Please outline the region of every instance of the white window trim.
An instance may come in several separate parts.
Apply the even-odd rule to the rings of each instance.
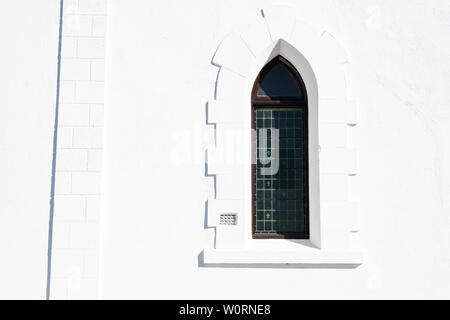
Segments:
[[[217,229],[214,249],[204,249],[203,255],[203,266],[224,266],[228,265],[259,266],[264,265],[291,266],[302,265],[347,266],[352,267],[362,263],[362,251],[352,241],[358,238],[357,213],[358,207],[350,195],[350,180],[357,175],[356,164],[357,154],[345,140],[336,146],[318,138],[332,124],[345,131],[356,124],[356,104],[348,99],[345,81],[344,64],[348,63],[347,55],[332,36],[325,32],[317,33],[309,25],[286,16],[286,12],[294,12],[275,6],[264,10],[263,23],[255,22],[253,27],[243,29],[241,33],[232,33],[222,41],[211,62],[219,68],[214,99],[208,102],[208,122],[216,125],[216,145],[207,149],[207,172],[215,178],[215,198],[207,200],[207,226]],[[304,80],[308,94],[309,121],[310,209],[310,240],[269,239],[251,239],[251,161],[250,98],[254,80],[264,65],[277,55],[283,56],[295,66]],[[239,145],[233,145],[234,152],[245,155],[238,161],[230,162],[224,161],[224,155],[229,148],[230,133],[242,138]],[[223,213],[238,213],[238,226],[223,226],[219,224],[219,216]],[[335,83],[343,83],[343,87],[333,88]],[[319,142],[324,151],[319,154]],[[279,26],[294,25],[291,29]],[[330,62],[330,52],[335,60]],[[290,38],[290,43],[282,38]]]

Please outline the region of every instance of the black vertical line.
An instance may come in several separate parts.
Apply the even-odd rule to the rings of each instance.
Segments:
[[[63,10],[63,4],[64,0],[60,0],[59,25],[58,43],[57,64],[57,73],[56,94],[55,115],[54,126],[53,143],[52,166],[50,198],[49,226],[48,239],[48,248],[47,271],[46,294],[46,300],[50,299],[51,271],[52,251],[54,206],[55,182],[56,165],[57,143],[58,121],[59,106],[60,88],[61,60],[62,34]]]

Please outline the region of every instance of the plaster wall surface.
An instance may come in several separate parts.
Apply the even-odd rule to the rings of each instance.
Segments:
[[[358,135],[349,135],[349,143],[359,150],[358,176],[349,183],[349,198],[359,204],[360,245],[365,255],[363,264],[357,268],[215,268],[201,266],[201,250],[214,247],[214,228],[205,228],[205,201],[214,195],[214,181],[205,176],[205,151],[214,141],[214,129],[206,124],[206,103],[214,94],[217,71],[211,60],[220,41],[238,25],[243,25],[269,1],[169,1],[161,2],[112,0],[109,4],[106,55],[106,76],[103,187],[100,245],[100,296],[104,298],[436,298],[449,297],[450,275],[450,111],[450,94],[447,88],[450,77],[449,4],[445,1],[282,1],[292,7],[297,17],[337,37],[351,58],[346,81],[347,89],[359,103]]]
[[[0,250],[1,254],[0,271],[0,298],[14,298],[45,299],[47,270],[47,248],[50,204],[50,191],[57,80],[57,63],[59,20],[59,1],[49,0],[36,1],[30,0],[0,1],[0,36],[1,40],[0,61],[0,192]]]

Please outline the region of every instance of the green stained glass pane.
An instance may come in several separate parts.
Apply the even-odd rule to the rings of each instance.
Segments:
[[[304,122],[298,120],[304,118],[304,108],[282,108],[278,107],[270,108],[266,107],[262,110],[254,108],[254,116],[256,129],[267,127],[267,118],[271,118],[271,124],[277,124],[267,132],[267,141],[264,145],[256,133],[257,146],[272,146],[262,154],[257,150],[257,162],[255,175],[256,179],[254,184],[255,192],[255,233],[266,235],[304,233],[307,213],[305,187],[307,180],[306,166],[304,162],[307,157],[303,148],[304,140]],[[279,165],[277,171],[270,174],[264,173],[264,168],[270,168],[276,161]],[[272,137],[274,130],[278,130],[279,141],[275,142]],[[260,155],[265,159],[260,162]]]

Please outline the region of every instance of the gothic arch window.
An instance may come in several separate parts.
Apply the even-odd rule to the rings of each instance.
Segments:
[[[264,67],[259,74],[253,86],[251,101],[252,115],[252,128],[256,130],[256,141],[253,146],[255,154],[256,163],[252,164],[252,235],[254,239],[282,238],[289,239],[309,239],[309,195],[308,190],[309,182],[308,159],[308,102],[306,89],[303,81],[299,73],[292,64],[281,56],[277,56]]]

